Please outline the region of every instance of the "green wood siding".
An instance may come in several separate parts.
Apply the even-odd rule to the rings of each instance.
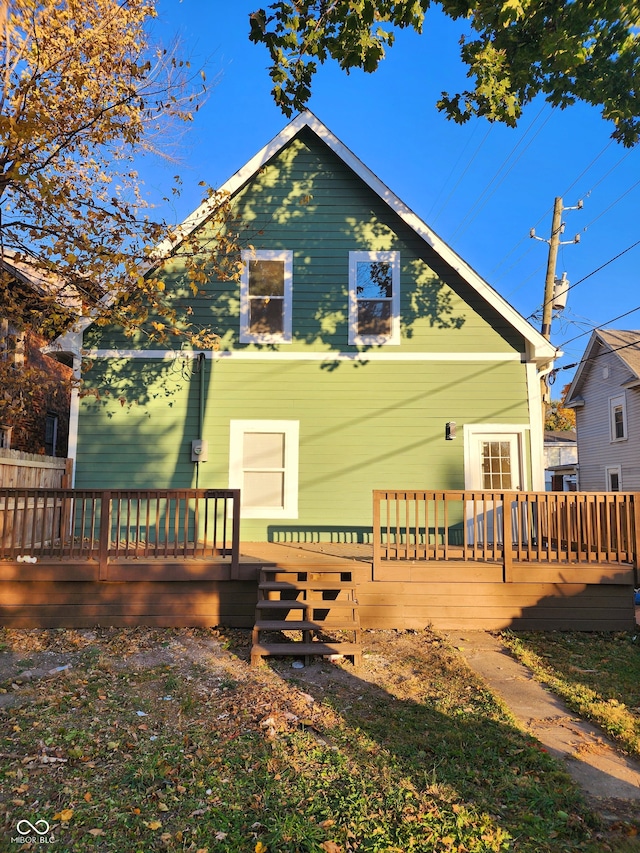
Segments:
[[[293,287],[293,343],[278,346],[286,350],[353,351],[359,348],[348,346],[348,251],[367,250],[399,250],[401,254],[401,296],[402,344],[393,350],[420,352],[524,351],[523,339],[436,255],[411,229],[328,148],[307,131],[298,137],[235,196],[234,209],[244,224],[240,243],[260,249],[286,249],[294,252]],[[166,265],[167,290],[193,306],[195,323],[205,323],[221,336],[223,349],[257,348],[238,342],[239,322],[239,289],[236,282],[212,281],[201,298],[191,298],[185,280],[182,260],[179,255]],[[143,337],[126,339],[118,329],[93,329],[86,335],[86,346],[107,349],[156,348]]]
[[[293,251],[293,343],[263,346],[239,343],[239,283],[212,281],[198,299],[188,296],[180,255],[165,266],[166,289],[180,300],[190,300],[196,323],[205,323],[221,335],[221,356],[206,360],[205,376],[194,371],[195,362],[176,358],[95,359],[85,383],[100,389],[100,399],[86,395],[81,402],[76,481],[77,487],[195,487],[197,466],[191,462],[191,440],[202,437],[209,441],[208,461],[200,465],[197,486],[228,487],[230,420],[297,420],[300,426],[298,519],[246,519],[241,532],[244,540],[304,536],[366,536],[370,525],[373,488],[442,489],[464,487],[464,424],[529,424],[525,365],[517,358],[525,349],[524,339],[309,130],[300,134],[236,194],[233,206],[244,224],[241,243],[260,249],[284,249]],[[358,347],[348,345],[348,291],[349,251],[398,250],[401,256],[401,344],[392,346]],[[143,335],[132,339],[113,328],[91,328],[85,337],[85,347],[107,350],[159,349]],[[445,441],[445,422],[458,423],[458,439]],[[200,437],[200,384],[203,380],[206,404],[203,429]],[[498,353],[497,360],[473,360],[474,353]],[[362,361],[345,361],[339,356],[361,352]],[[468,361],[447,359],[447,354],[467,354]],[[442,359],[420,360],[421,353]],[[527,447],[524,467],[530,469]]]
[[[463,423],[528,423],[524,369],[518,362],[371,362],[363,364],[340,362],[327,370],[318,362],[246,361],[223,359],[207,363],[205,376],[206,402],[203,436],[209,443],[208,461],[200,466],[199,487],[228,487],[229,423],[232,419],[265,420],[296,420],[300,421],[299,519],[243,521],[243,539],[285,536],[289,530],[308,530],[326,534],[348,528],[360,533],[371,525],[371,493],[374,488],[463,488]],[[111,396],[100,401],[88,397],[83,405],[78,460],[77,487],[186,487],[195,485],[195,466],[190,460],[191,439],[198,437],[200,374],[179,382],[165,364],[156,363],[157,377],[152,384],[149,364],[134,405],[121,405],[114,383]],[[139,361],[124,362],[114,374],[126,379],[131,398]],[[456,420],[460,436],[454,441],[445,441],[445,421]]]

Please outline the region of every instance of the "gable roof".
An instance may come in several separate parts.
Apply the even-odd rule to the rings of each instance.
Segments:
[[[557,355],[557,349],[548,341],[397,196],[310,111],[305,111],[295,118],[252,158],[220,187],[220,191],[233,195],[255,176],[259,170],[306,127],[312,131],[429,246],[509,324],[522,335],[527,345],[527,357],[541,364],[549,364]],[[173,239],[161,242],[153,254],[154,262],[140,272],[145,273],[160,260],[169,257],[176,247],[196,229],[205,222],[212,212],[216,197],[204,202],[175,229]]]
[[[578,366],[576,373],[565,398],[567,406],[581,404],[581,400],[577,399],[585,377],[584,373],[586,366],[599,357],[594,351],[598,346],[604,346],[606,351],[615,355],[629,372],[629,378],[622,385],[635,385],[640,383],[640,330],[601,330],[597,329],[593,332]]]
[[[270,160],[275,156],[297,135],[305,128],[309,128],[371,189],[468,284],[514,328],[525,338],[532,359],[545,364],[557,356],[557,349],[548,341],[449,246],[389,188],[308,109],[294,119],[244,166],[223,184],[219,189],[232,195],[240,189]],[[211,203],[206,201],[179,226],[177,239],[183,239],[206,220],[211,211]],[[172,248],[167,244],[159,250]]]

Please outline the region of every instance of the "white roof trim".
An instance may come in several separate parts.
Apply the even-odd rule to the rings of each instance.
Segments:
[[[235,193],[293,138],[305,127],[309,127],[348,166],[415,232],[513,327],[532,345],[533,360],[548,361],[556,358],[556,348],[549,342],[452,249],[419,217],[402,201],[310,111],[305,111],[292,120],[287,126],[226,182],[220,189],[231,194]],[[205,220],[211,211],[210,202],[205,202],[190,215],[180,227],[181,234],[185,237]]]

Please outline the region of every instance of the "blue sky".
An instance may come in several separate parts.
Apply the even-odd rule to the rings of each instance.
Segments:
[[[462,126],[449,122],[434,108],[442,90],[459,91],[465,84],[465,70],[458,57],[458,41],[463,25],[445,19],[435,7],[428,12],[424,35],[402,32],[375,75],[357,72],[347,76],[330,64],[319,70],[309,108],[383,181],[526,318],[541,306],[548,246],[529,237],[532,226],[540,237],[549,238],[554,197],[561,196],[566,207],[584,201],[584,209],[565,212],[565,241],[580,233],[581,244],[561,246],[556,273],[566,272],[572,286],[566,312],[552,323],[552,342],[566,353],[559,366],[579,360],[593,327],[640,329],[639,246],[624,252],[640,238],[637,223],[640,200],[640,147],[631,151],[610,140],[611,129],[595,109],[580,105],[559,112],[541,101],[528,106],[517,130],[477,120]],[[248,14],[260,6],[259,0],[159,0],[153,36],[166,43],[178,35],[182,52],[197,67],[204,66],[210,86],[209,97],[179,145],[179,164],[150,164],[142,171],[150,194],[162,194],[174,173],[182,176],[184,190],[179,200],[161,213],[174,222],[184,219],[200,202],[200,180],[218,187],[284,127],[288,120],[272,102],[267,51],[248,40]],[[570,380],[573,370],[558,373],[558,387]],[[611,323],[612,319],[635,308],[639,310]]]

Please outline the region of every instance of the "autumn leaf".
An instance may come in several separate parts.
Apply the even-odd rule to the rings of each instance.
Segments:
[[[161,821],[153,820],[155,821],[144,822],[147,827],[152,830],[156,830],[162,827],[162,825]]]
[[[255,846],[255,853],[267,853],[268,848],[261,842],[263,841],[258,841]]]
[[[328,840],[320,844],[321,849],[325,851],[325,853],[343,853],[343,849],[341,845],[333,841]]]
[[[104,830],[100,828],[95,828],[88,831],[89,834],[95,837],[104,836],[105,834]]]
[[[72,818],[74,813],[73,809],[65,809],[53,815],[53,820],[60,820],[66,822]]]

